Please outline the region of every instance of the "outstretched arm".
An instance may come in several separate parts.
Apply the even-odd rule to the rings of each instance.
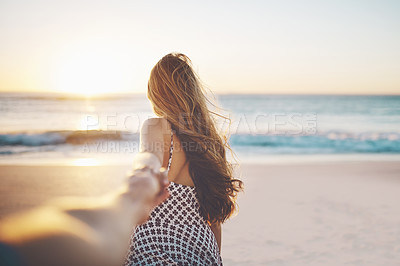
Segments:
[[[135,159],[133,171],[119,191],[105,197],[92,199],[64,199],[28,212],[7,218],[0,223],[0,241],[15,250],[22,258],[26,265],[86,265],[121,265],[128,245],[131,230],[137,224],[142,222],[148,217],[150,210],[164,200],[168,195],[166,188],[168,183],[165,173],[160,172],[160,164],[157,157],[150,153],[140,153]],[[0,256],[2,251],[0,245]]]

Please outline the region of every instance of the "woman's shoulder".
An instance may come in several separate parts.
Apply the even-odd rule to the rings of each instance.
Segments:
[[[142,125],[141,132],[145,132],[150,129],[152,130],[156,130],[160,132],[165,132],[170,130],[170,126],[168,121],[166,118],[160,117],[157,117],[153,118],[149,118],[144,121]]]

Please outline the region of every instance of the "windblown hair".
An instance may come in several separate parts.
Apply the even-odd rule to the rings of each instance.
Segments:
[[[207,106],[207,99],[204,93],[204,89],[197,75],[193,70],[190,59],[186,55],[177,53],[172,53],[163,57],[152,69],[148,85],[148,97],[152,103],[155,113],[159,116],[165,117],[170,123],[178,138],[189,162],[189,171],[195,185],[200,206],[200,213],[208,223],[223,222],[233,214],[236,208],[236,195],[242,189],[243,183],[238,179],[233,178],[233,169],[232,164],[226,160],[226,150],[231,150],[226,137],[219,134],[216,128],[213,115],[224,117],[210,111]]]

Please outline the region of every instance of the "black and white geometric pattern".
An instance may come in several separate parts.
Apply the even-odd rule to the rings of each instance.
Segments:
[[[202,218],[199,212],[199,204],[196,195],[196,191],[194,187],[186,186],[171,182],[168,188],[170,193],[170,197],[158,206],[151,212],[149,220],[145,223],[136,227],[131,237],[129,250],[125,262],[124,266],[131,265],[222,265],[222,261],[217,243],[214,235],[206,221]]]

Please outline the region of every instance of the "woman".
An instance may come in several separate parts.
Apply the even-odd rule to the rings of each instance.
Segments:
[[[189,58],[182,54],[168,54],[159,61],[152,70],[148,85],[148,97],[158,118],[146,120],[141,131],[141,151],[147,151],[155,154],[163,165],[168,171],[170,197],[153,210],[148,221],[135,229],[131,239],[125,265],[222,265],[222,260],[220,255],[221,243],[221,224],[232,215],[235,210],[235,200],[237,192],[242,188],[242,181],[232,178],[232,165],[226,161],[225,149],[229,147],[228,143],[224,142],[216,129],[213,118],[207,107],[201,84],[193,70]]]

